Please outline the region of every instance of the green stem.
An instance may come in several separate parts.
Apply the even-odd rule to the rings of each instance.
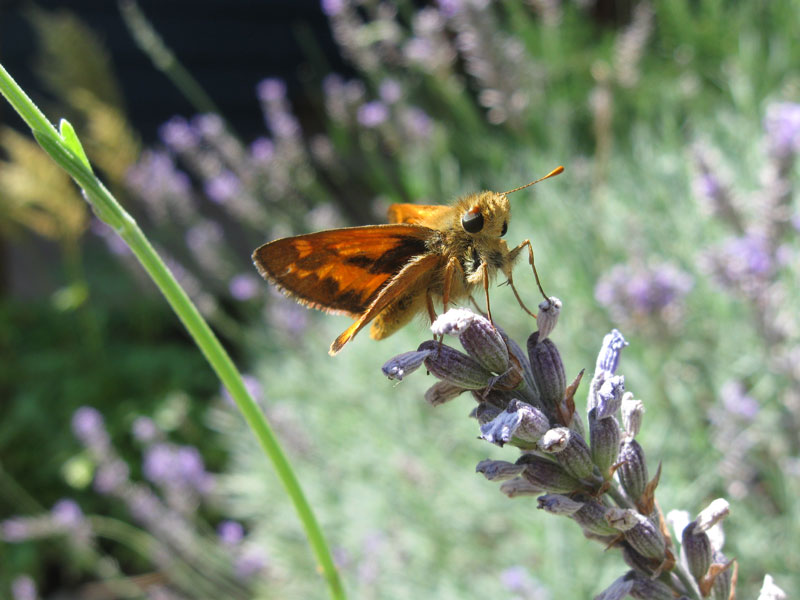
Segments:
[[[305,529],[307,537],[329,587],[331,598],[345,599],[344,590],[322,531],[279,442],[262,412],[247,391],[241,376],[211,329],[159,256],[134,220],[121,206],[85,163],[75,145],[79,141],[63,139],[0,63],[0,91],[31,128],[36,139],[58,164],[68,172],[83,190],[86,197],[98,217],[113,228],[130,247],[186,328],[234,400],[274,467],[292,502]]]

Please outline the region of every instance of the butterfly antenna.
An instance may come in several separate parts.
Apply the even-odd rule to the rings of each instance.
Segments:
[[[564,166],[559,166],[546,175],[536,180],[522,186],[516,188],[509,191],[503,192],[504,195],[519,191],[542,181],[551,177],[561,174],[564,170]]]

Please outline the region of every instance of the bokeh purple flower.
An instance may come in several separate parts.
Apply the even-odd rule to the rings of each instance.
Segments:
[[[690,292],[694,284],[692,276],[671,263],[659,263],[651,266],[637,265],[625,263],[616,265],[599,280],[595,288],[595,299],[610,311],[614,319],[629,324],[659,323],[672,328],[678,324],[683,314],[685,296]]]
[[[207,196],[213,201],[219,204],[223,204],[236,197],[240,192],[242,186],[239,177],[232,171],[228,170],[224,170],[216,176],[205,182],[204,189]]]
[[[67,529],[75,528],[81,524],[83,520],[83,512],[74,500],[65,498],[58,501],[54,504],[51,510],[52,517],[56,523]]]
[[[742,236],[733,237],[707,252],[704,257],[705,265],[720,285],[726,288],[743,293],[746,297],[753,297],[761,292],[768,283],[776,268],[775,262],[768,240],[758,233],[748,233]]]
[[[204,494],[210,491],[211,477],[207,472],[202,458],[197,448],[190,446],[181,446],[163,442],[154,444],[147,449],[144,459],[142,469],[144,476],[151,481],[163,487],[172,488],[184,488],[195,493]]]
[[[102,449],[110,444],[109,438],[105,429],[104,420],[100,412],[92,407],[84,406],[77,410],[73,415],[71,424],[74,435],[87,447]]]
[[[37,589],[34,581],[30,576],[24,575],[16,576],[11,584],[12,600],[36,600],[37,596]]]
[[[234,567],[237,576],[246,579],[257,575],[265,569],[268,565],[268,557],[265,551],[259,547],[250,545],[243,549],[241,553],[236,557]]]
[[[389,113],[387,106],[383,102],[377,101],[371,101],[359,107],[357,114],[358,122],[365,127],[370,128],[376,127],[384,123],[388,119]]]
[[[198,132],[194,130],[188,121],[184,118],[176,115],[159,128],[159,136],[166,146],[176,152],[183,152],[195,148],[199,142],[199,137]]]
[[[323,13],[329,17],[335,16],[340,13],[343,9],[345,4],[345,0],[321,0],[321,9]]]
[[[767,136],[767,142],[770,153],[779,158],[788,158],[800,152],[800,103],[783,102],[770,105],[767,109],[764,125]]]
[[[262,288],[262,282],[255,277],[249,274],[237,274],[229,281],[229,289],[232,297],[240,301],[245,301],[250,300],[256,296]]]
[[[140,416],[135,419],[131,428],[134,438],[138,441],[144,443],[149,443],[155,440],[158,435],[158,427],[152,419],[144,416]]]
[[[229,520],[225,520],[220,523],[217,529],[218,536],[221,542],[227,546],[236,546],[244,539],[244,527],[238,522]]]

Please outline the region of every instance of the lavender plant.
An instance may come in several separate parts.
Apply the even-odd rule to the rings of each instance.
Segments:
[[[644,403],[625,390],[625,377],[616,372],[626,340],[616,329],[604,337],[588,392],[586,425],[576,410],[575,399],[583,370],[568,385],[560,353],[550,337],[562,305],[553,297],[540,305],[539,329],[527,339],[527,353],[499,328],[495,328],[487,319],[466,309],[453,309],[440,316],[430,327],[435,336],[456,335],[466,353],[435,340],[422,343],[417,350],[393,357],[382,368],[389,379],[401,380],[424,365],[438,380],[424,395],[434,407],[467,392],[478,402],[471,414],[479,423],[481,439],[500,446],[515,446],[522,454],[515,462],[484,459],[475,468],[490,481],[501,482],[500,490],[510,497],[538,496],[538,509],[574,520],[586,538],[619,550],[630,570],[596,597],[606,600],[628,597],[647,599],[684,597],[726,600],[735,596],[737,562],[723,555],[720,523],[729,513],[728,501],[717,498],[690,523],[687,514],[673,511],[665,518],[654,497],[661,475],[661,463],[651,479],[644,450],[636,439],[642,426]],[[760,599],[780,593],[767,575]],[[668,531],[667,519],[675,526],[675,540]]]
[[[116,597],[129,595],[168,599],[195,597],[199,594],[209,597],[252,598],[258,586],[280,587],[268,575],[268,558],[260,548],[246,538],[242,525],[233,521],[223,521],[216,536],[201,515],[201,507],[214,508],[215,477],[206,470],[197,448],[170,443],[160,428],[146,416],[133,421],[132,433],[142,446],[141,471],[147,481],[132,481],[129,465],[119,456],[105,427],[102,415],[92,407],[81,407],[72,417],[72,430],[85,449],[85,467],[94,474],[94,491],[124,506],[138,528],[110,516],[85,514],[74,500],[66,498],[55,503],[50,511],[41,515],[12,517],[0,523],[0,531],[5,542],[14,543],[53,538],[63,540],[62,545],[73,554],[75,566],[92,572],[97,579],[86,586],[86,593],[110,594]],[[150,577],[129,577],[124,574],[113,556],[103,551],[105,541],[113,541],[127,548],[158,575]]]

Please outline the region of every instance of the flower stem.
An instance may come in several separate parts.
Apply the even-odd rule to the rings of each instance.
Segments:
[[[77,137],[62,137],[0,63],[0,91],[30,127],[35,138],[56,163],[67,171],[82,189],[86,198],[99,218],[113,228],[128,245],[158,287],[230,394],[273,465],[291,500],[305,529],[307,537],[329,587],[331,597],[338,600],[346,596],[322,531],[281,446],[264,415],[247,391],[240,375],[233,362],[195,306],[156,252],[135,221],[122,207],[92,171],[82,152]],[[62,130],[72,129],[67,123],[62,122]]]

